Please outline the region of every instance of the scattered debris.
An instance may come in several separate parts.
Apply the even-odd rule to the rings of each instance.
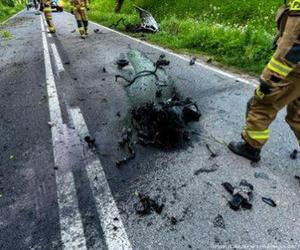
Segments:
[[[209,173],[217,171],[219,167],[219,165],[215,164],[210,168],[201,168],[195,171],[194,174],[195,175],[197,176],[202,173]]]
[[[87,136],[84,138],[85,142],[89,145],[87,146],[91,149],[94,149],[96,147],[95,140],[96,139],[93,139],[89,136]]]
[[[222,215],[218,214],[214,219],[213,223],[214,227],[222,228],[224,229],[226,228],[224,219]]]
[[[76,29],[75,29],[70,32],[71,33],[75,33],[76,31]]]
[[[191,59],[189,63],[190,66],[194,65],[196,62],[197,58],[195,57],[191,58]]]
[[[253,205],[249,202],[252,200],[253,196],[253,189],[254,189],[253,185],[249,183],[245,180],[241,180],[241,181],[238,187],[234,187],[229,183],[228,182],[222,183],[223,187],[232,195],[232,199],[229,203],[230,208],[236,211],[240,209],[241,208],[247,209],[251,209]]]
[[[290,158],[294,160],[297,159],[298,154],[298,150],[295,149],[290,155]]]
[[[94,31],[93,29],[94,33],[98,34],[102,34],[104,33],[99,30],[101,29],[94,29]]]
[[[174,216],[171,216],[170,219],[170,221],[172,225],[176,225],[178,221]]]
[[[181,141],[184,137],[184,133],[188,131],[185,130],[187,123],[194,121],[199,121],[201,114],[195,102],[188,98],[182,101],[175,94],[173,98],[158,104],[150,103],[136,109],[132,109],[132,117],[133,123],[138,132],[138,140],[143,145],[150,145],[162,148],[168,148],[173,147]]]
[[[130,24],[126,24],[124,18],[119,19],[116,24],[110,26],[110,28],[117,28],[121,22],[125,28],[125,31],[130,32],[146,32],[155,33],[159,31],[160,27],[159,25],[153,17],[151,13],[137,6],[135,6],[136,9],[139,13],[141,21],[141,23],[137,25]]]
[[[118,111],[116,114],[117,117],[121,117],[121,113]]]
[[[122,138],[119,142],[119,146],[123,148],[124,148],[126,145],[129,152],[129,156],[122,158],[124,159],[119,160],[116,162],[116,166],[119,167],[125,164],[134,159],[136,155],[135,151],[134,144],[132,141],[132,130],[129,128],[123,128],[122,134]]]
[[[105,67],[103,67],[102,72],[105,73],[107,72]]]
[[[262,201],[269,205],[273,207],[276,207],[277,205],[272,199],[264,197],[262,197]]]
[[[255,178],[260,178],[265,180],[269,180],[269,176],[265,173],[261,172],[255,172],[254,175]]]
[[[210,157],[213,158],[217,157],[218,155],[212,151],[209,145],[207,144],[206,143],[206,147],[211,154]]]
[[[145,215],[150,214],[153,209],[157,214],[161,214],[162,210],[163,210],[164,204],[159,204],[148,196],[140,193],[136,193],[137,198],[138,196],[138,200],[134,205],[136,213],[141,215]]]

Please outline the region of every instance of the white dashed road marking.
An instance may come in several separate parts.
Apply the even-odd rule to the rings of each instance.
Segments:
[[[85,240],[81,217],[78,206],[78,201],[77,199],[74,178],[72,171],[72,165],[68,156],[68,149],[71,147],[67,128],[63,123],[61,111],[56,87],[52,68],[45,30],[42,17],[41,18],[42,39],[43,45],[44,58],[46,77],[46,81],[49,105],[50,117],[50,121],[52,136],[53,151],[55,168],[56,168],[56,179],[60,221],[61,237],[64,249],[80,249],[85,250],[86,249],[86,238]]]
[[[59,73],[64,71],[64,67],[62,63],[62,61],[60,57],[57,49],[55,44],[53,43],[52,42],[51,46],[53,54],[54,57],[57,70],[58,74]]]
[[[101,163],[97,156],[92,151],[88,157],[88,162],[90,162],[86,167],[87,172],[94,198],[96,203],[97,211],[100,217],[100,220],[106,243],[108,250],[131,250],[132,248],[127,236],[125,229],[123,224],[115,201],[113,197],[108,183]],[[78,134],[83,141],[85,136],[89,136],[89,132],[87,127],[83,116],[79,108],[72,108],[68,110],[73,124]]]

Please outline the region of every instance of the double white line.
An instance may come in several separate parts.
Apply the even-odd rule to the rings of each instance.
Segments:
[[[61,237],[64,249],[87,249],[81,216],[79,209],[72,167],[72,159],[69,157],[73,140],[72,135],[67,127],[63,122],[57,90],[55,82],[47,40],[42,16],[41,19],[41,25],[47,89],[49,103],[50,119],[54,159],[56,171],[56,179],[60,221]],[[101,224],[107,248],[110,250],[119,250],[117,249],[131,250],[132,247],[129,241],[115,201],[113,197],[101,163],[97,156],[93,153],[90,153],[87,160],[89,162],[86,167],[98,214]],[[71,109],[67,107],[69,115],[78,135],[81,139],[88,135],[89,132],[80,109],[76,108]],[[58,73],[59,72],[65,71],[55,44],[51,44],[54,59]],[[95,240],[100,242],[100,239]]]

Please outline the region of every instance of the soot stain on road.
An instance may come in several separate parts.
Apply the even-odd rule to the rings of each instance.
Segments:
[[[197,103],[190,98],[182,98],[174,86],[172,82],[165,72],[164,67],[169,65],[171,62],[165,59],[165,55],[161,55],[156,62],[153,62],[144,55],[138,51],[129,51],[127,62],[131,64],[135,72],[135,76],[131,81],[121,75],[116,75],[116,80],[121,78],[128,82],[124,87],[129,97],[131,104],[131,110],[129,114],[130,128],[124,128],[122,132],[122,137],[118,144],[123,148],[127,148],[129,155],[120,160],[116,161],[116,165],[119,167],[134,159],[136,154],[134,145],[139,144],[143,146],[150,146],[164,150],[175,149],[182,146],[191,140],[191,129],[188,125],[192,122],[198,122],[201,116]],[[121,70],[127,66],[127,64],[118,70]]]

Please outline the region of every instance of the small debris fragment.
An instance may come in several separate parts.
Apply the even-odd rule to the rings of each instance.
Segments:
[[[294,160],[297,159],[298,154],[298,150],[295,149],[290,155],[290,158]]]
[[[240,186],[234,187],[229,183],[228,182],[222,183],[223,187],[232,195],[232,199],[228,202],[231,209],[235,210],[236,211],[240,209],[241,208],[247,209],[251,209],[253,205],[249,202],[252,200],[253,196],[253,189],[254,189],[253,185],[249,183],[245,180],[242,180],[239,185]]]
[[[113,228],[114,231],[117,231],[118,229],[118,227],[114,225]]]
[[[264,197],[262,197],[262,201],[269,205],[273,207],[276,207],[277,205],[272,199]]]
[[[170,219],[170,221],[172,225],[176,225],[178,221],[177,220],[174,216],[171,216]]]
[[[66,65],[70,65],[70,63],[71,62],[67,61],[63,63]]]
[[[94,29],[94,31],[93,29],[94,33],[99,34],[97,33],[101,34],[103,32],[100,32],[100,29]]]
[[[212,151],[209,145],[207,144],[206,143],[206,147],[211,154],[210,157],[213,158],[217,157],[218,155]]]
[[[295,175],[297,176],[294,177],[298,180],[299,180],[300,183],[300,176]]]
[[[50,120],[47,124],[50,126],[48,127],[52,127],[56,124],[54,122],[50,122]]]
[[[88,147],[92,149],[96,147],[95,140],[96,139],[92,139],[90,136],[86,136],[84,139],[85,141],[88,145]]]
[[[269,176],[265,173],[261,172],[255,172],[254,175],[255,178],[260,178],[265,180],[269,180]]]
[[[105,73],[107,72],[105,67],[103,67],[102,72]]]
[[[121,113],[119,112],[117,112],[116,115],[117,117],[121,117]]]
[[[197,176],[202,173],[209,173],[217,171],[219,167],[217,164],[215,164],[210,168],[201,168],[195,171],[194,174],[195,175]]]
[[[16,159],[15,155],[11,154],[9,158],[11,160],[15,160]]]
[[[71,33],[75,33],[76,31],[76,29],[75,29],[71,31]]]
[[[197,58],[195,57],[191,58],[191,59],[189,63],[190,66],[194,65],[196,62]]]
[[[157,214],[161,214],[162,210],[163,210],[164,204],[159,204],[148,196],[140,193],[137,193],[138,200],[134,205],[136,213],[142,215],[146,215],[151,213],[151,210],[154,210]]]
[[[214,227],[222,228],[225,229],[226,227],[225,228],[225,223],[224,219],[222,215],[218,214],[214,219],[213,223]]]

